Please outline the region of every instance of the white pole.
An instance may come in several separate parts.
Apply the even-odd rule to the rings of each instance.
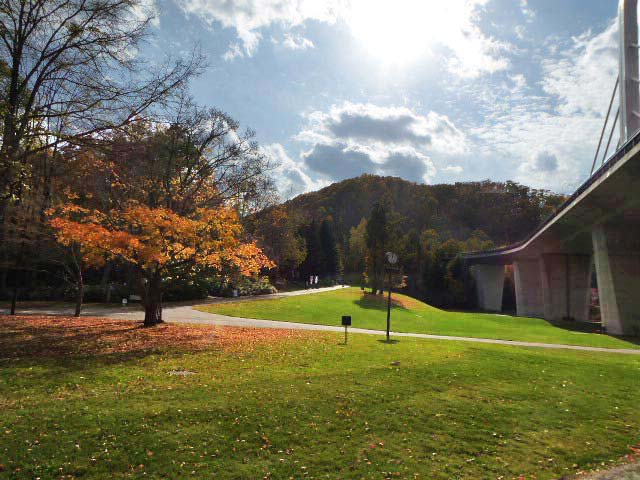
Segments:
[[[619,61],[620,101],[620,142],[624,142],[634,135],[640,127],[640,83],[638,63],[638,35],[637,0],[619,0],[619,14],[620,56]]]

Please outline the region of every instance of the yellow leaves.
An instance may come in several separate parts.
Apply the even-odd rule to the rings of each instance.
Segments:
[[[255,275],[263,268],[270,268],[274,265],[254,243],[241,243],[240,238],[242,228],[237,214],[233,209],[224,206],[214,209],[198,208],[192,216],[187,217],[165,208],[153,208],[137,203],[131,203],[122,209],[105,212],[84,209],[74,204],[65,204],[50,212],[51,219],[49,223],[56,233],[56,239],[65,246],[74,243],[81,245],[85,261],[92,263],[99,257],[107,256],[120,257],[142,268],[171,267],[175,265],[183,265],[190,262],[222,271],[230,270],[243,276]]]
[[[281,227],[286,221],[288,217],[288,214],[285,206],[280,205],[273,208],[270,212],[272,223],[275,228]]]

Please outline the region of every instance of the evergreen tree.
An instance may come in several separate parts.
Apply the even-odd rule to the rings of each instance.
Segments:
[[[335,237],[332,218],[328,217],[321,222],[319,237],[322,254],[322,258],[321,273],[325,275],[325,276],[334,277],[338,274],[340,263],[339,254]]]
[[[366,269],[366,274],[372,290],[374,294],[382,290],[384,279],[384,274],[385,254],[389,244],[390,234],[390,230],[385,207],[378,201],[373,207],[366,228],[366,244],[367,248]]]
[[[345,260],[345,272],[363,274],[365,270],[366,246],[366,230],[367,222],[366,218],[362,218],[360,222],[356,227],[352,227],[350,230],[347,253]]]
[[[302,235],[305,239],[306,245],[307,256],[300,269],[304,280],[308,279],[310,275],[318,275],[321,273],[322,265],[322,249],[319,232],[319,228],[317,223],[314,218],[311,223],[302,229]]]

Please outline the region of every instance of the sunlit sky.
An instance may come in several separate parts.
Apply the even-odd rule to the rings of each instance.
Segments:
[[[156,16],[153,26],[154,39],[140,53],[150,58],[186,54],[196,42],[207,55],[209,67],[192,85],[192,93],[199,104],[219,107],[256,132],[262,150],[279,164],[274,174],[283,199],[364,173],[392,175],[418,182],[439,183],[484,179],[511,180],[564,193],[573,191],[588,175],[596,145],[617,72],[616,0],[324,0],[145,0]]]

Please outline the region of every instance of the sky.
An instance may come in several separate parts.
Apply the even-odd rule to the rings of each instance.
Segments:
[[[365,173],[398,176],[408,180],[430,184],[482,180],[511,181],[569,194],[587,178],[617,74],[617,0],[145,0],[144,8],[153,13],[152,39],[141,52],[150,57],[187,55],[196,44],[207,56],[208,68],[192,82],[191,91],[197,103],[221,109],[255,132],[261,149],[277,164],[273,173],[282,199]]]

